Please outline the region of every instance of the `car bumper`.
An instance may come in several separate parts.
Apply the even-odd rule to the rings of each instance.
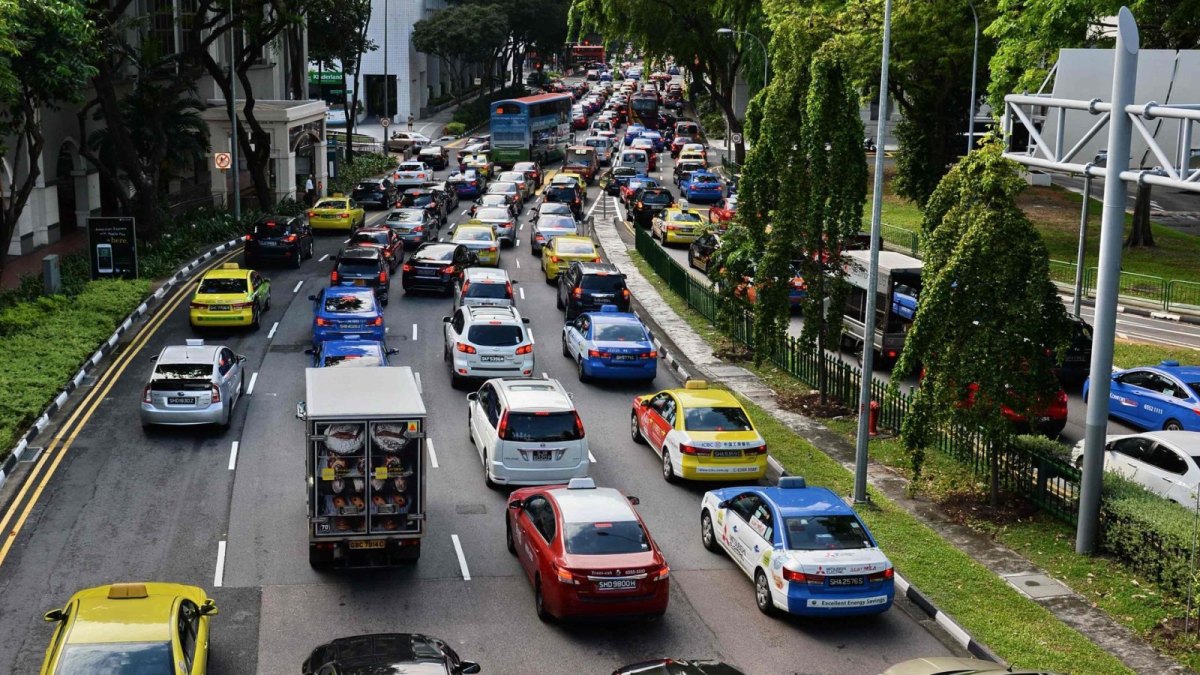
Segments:
[[[657,359],[639,359],[634,361],[606,363],[600,360],[588,359],[583,361],[585,374],[589,377],[600,379],[621,379],[640,380],[651,379],[657,374]]]
[[[480,265],[495,267],[499,267],[499,260],[500,256],[499,251],[483,251],[472,249],[472,252],[476,253]]]
[[[312,342],[314,346],[326,341],[337,340],[370,340],[385,341],[386,333],[383,327],[374,327],[351,329],[320,327],[314,327],[313,331]]]
[[[141,403],[140,420],[143,425],[176,425],[181,426],[192,425],[221,424],[224,420],[224,409],[223,402],[212,404],[203,409],[169,410],[156,408],[153,404]],[[199,392],[207,395],[207,392]]]
[[[797,584],[789,584],[787,600],[787,611],[791,614],[802,616],[848,616],[884,613],[892,606],[894,599],[894,583],[889,582],[880,588],[851,593],[813,593]]]
[[[563,618],[609,617],[633,617],[662,614],[667,610],[669,597],[670,579],[655,582],[657,587],[652,592],[614,596],[607,596],[597,593],[583,594],[565,587],[552,599],[547,596],[548,608],[556,616]]]
[[[685,197],[689,202],[708,203],[714,203],[721,200],[723,196],[721,192],[693,191],[685,191]]]
[[[406,247],[410,248],[418,246],[426,241],[426,236],[424,232],[419,233],[410,233],[397,235],[399,238]]]
[[[353,228],[354,218],[339,218],[335,217],[329,218],[318,216],[310,218],[309,223],[312,228],[317,229],[336,229],[349,230]]]
[[[406,292],[411,289],[419,289],[448,291],[453,287],[454,277],[447,275],[441,275],[434,277],[426,277],[409,274],[402,277],[402,286]]]
[[[666,233],[666,243],[670,244],[681,243],[690,243],[696,240],[701,235],[697,232],[687,233],[683,233],[668,230]]]
[[[253,320],[253,309],[219,312],[193,309],[188,312],[190,324],[195,327],[207,326],[224,327],[249,326]]]
[[[507,466],[501,462],[491,462],[491,471],[493,481],[499,484],[517,486],[550,485],[560,483],[565,483],[574,478],[587,477],[590,463],[585,456],[578,465],[569,467],[559,467],[543,469],[516,468]]]
[[[721,481],[751,479],[758,479],[764,477],[767,471],[767,455],[760,455],[752,460],[743,459],[735,463],[709,459],[703,459],[686,455],[681,458],[681,463],[678,469],[678,475],[686,480],[713,481]]]
[[[453,361],[454,372],[460,377],[474,379],[488,379],[500,377],[519,377],[532,375],[534,367],[534,360],[531,356],[516,363],[499,363],[495,365],[487,366],[476,364],[469,364],[466,360],[455,357]]]
[[[298,246],[272,246],[268,247],[262,246],[257,246],[252,248],[247,246],[244,250],[244,255],[257,261],[290,261],[300,254],[300,250]]]
[[[498,239],[507,241],[511,244],[515,241],[516,229],[515,227],[503,228],[497,228],[496,230]]]

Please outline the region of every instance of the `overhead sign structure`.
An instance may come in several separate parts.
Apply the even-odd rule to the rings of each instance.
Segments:
[[[118,278],[133,279],[138,278],[138,266],[135,221],[132,217],[88,217],[87,222],[91,276],[92,280]]]
[[[232,157],[231,153],[223,152],[214,153],[214,164],[217,169],[222,170],[226,170],[230,168],[232,164]]]

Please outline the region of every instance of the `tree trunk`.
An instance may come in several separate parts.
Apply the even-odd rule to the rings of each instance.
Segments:
[[[41,172],[38,161],[44,146],[44,138],[41,133],[39,120],[31,105],[25,101],[26,112],[24,127],[18,135],[17,145],[12,154],[13,160],[10,168],[10,180],[17,172],[21,156],[24,155],[28,169],[25,177],[20,183],[10,182],[8,194],[0,191],[0,223],[6,248],[17,228],[21,216]],[[0,272],[4,269],[5,262],[7,258],[7,250],[0,251]]]
[[[293,100],[304,100],[309,98],[306,90],[307,78],[307,67],[303,58],[303,29],[300,25],[288,29],[286,36],[287,57],[290,61],[288,70],[289,76],[288,88]]]
[[[1136,198],[1131,230],[1125,244],[1127,248],[1146,247],[1155,247],[1150,220],[1151,184],[1139,184],[1136,193]]]

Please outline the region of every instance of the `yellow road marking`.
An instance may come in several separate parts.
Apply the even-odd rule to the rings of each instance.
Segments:
[[[135,356],[145,345],[199,281],[190,281],[179,288],[172,299],[164,303],[157,316],[148,323],[131,343],[129,348],[116,359],[113,364],[70,417],[40,457],[31,474],[31,479],[43,469],[59,443],[64,443],[46,472],[37,483],[36,488],[0,547],[0,566],[4,562],[14,542],[45,488],[84,424],[89,419]],[[24,484],[12,503],[13,507],[0,520],[0,533],[4,530],[34,482],[30,480]],[[217,258],[200,272],[197,277],[239,254],[241,250],[235,249]],[[106,383],[100,388],[100,382]]]

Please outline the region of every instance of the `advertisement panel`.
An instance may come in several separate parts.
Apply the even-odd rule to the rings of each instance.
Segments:
[[[87,224],[89,246],[88,246],[92,279],[120,278],[133,279],[138,278],[138,268],[135,221],[132,217],[88,217]]]

